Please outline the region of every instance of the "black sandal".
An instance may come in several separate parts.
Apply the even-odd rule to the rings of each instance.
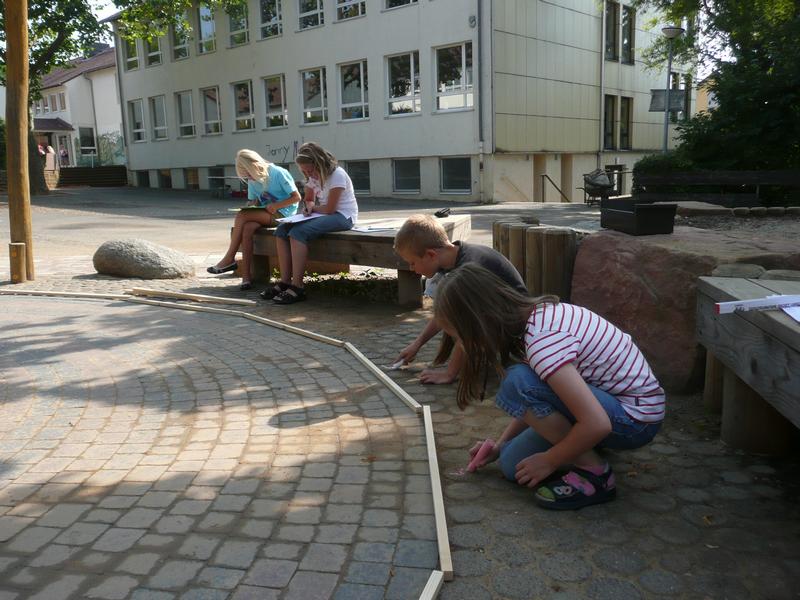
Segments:
[[[245,281],[241,283],[239,287],[240,291],[247,291],[252,289],[253,287],[253,283],[249,281]]]
[[[287,305],[296,303],[307,299],[304,289],[289,284],[289,287],[273,298],[273,303],[281,305]]]
[[[272,299],[284,291],[289,288],[289,284],[279,281],[272,288],[268,288],[260,292],[259,296],[263,299],[267,300]]]
[[[218,267],[215,265],[207,268],[207,272],[213,274],[222,274],[227,272],[236,270],[237,266],[236,260],[230,264],[222,267]]]
[[[564,479],[563,477],[555,481],[549,481],[538,488],[534,496],[537,504],[541,507],[554,510],[576,510],[591,505],[612,501],[616,495],[616,489],[613,477],[613,472],[610,466],[606,472],[599,476],[580,468],[573,466],[570,471],[589,482],[596,489],[593,494],[587,495]]]

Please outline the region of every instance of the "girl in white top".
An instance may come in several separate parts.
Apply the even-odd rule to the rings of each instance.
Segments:
[[[573,509],[613,499],[616,492],[613,472],[595,448],[631,449],[645,445],[657,434],[664,416],[665,395],[647,362],[629,336],[598,315],[585,308],[559,302],[555,296],[530,298],[517,292],[492,273],[471,262],[448,274],[438,288],[434,308],[435,319],[444,331],[462,343],[467,361],[462,369],[457,392],[458,405],[462,408],[472,399],[481,398],[489,369],[503,377],[495,401],[512,419],[479,467],[499,458],[504,476],[536,490],[535,499],[540,506],[555,509]],[[570,471],[561,477],[550,477],[561,465],[571,465]],[[482,444],[478,443],[469,452],[473,458]]]
[[[308,242],[326,233],[351,229],[357,220],[358,208],[351,179],[338,164],[335,157],[315,142],[307,142],[299,147],[295,162],[306,178],[305,194],[302,205],[304,215],[322,215],[315,218],[295,223],[281,223],[275,232],[281,277],[279,282],[261,293],[261,298],[272,299],[277,304],[292,304],[306,299],[303,282],[308,253]]]

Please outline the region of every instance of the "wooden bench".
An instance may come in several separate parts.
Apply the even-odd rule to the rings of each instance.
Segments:
[[[716,314],[714,303],[761,298],[776,294],[800,294],[800,282],[714,277],[701,277],[698,282],[697,309],[697,339],[708,351],[706,375],[705,400],[708,408],[722,408],[722,440],[733,446],[757,453],[781,454],[789,450],[800,426],[800,324],[780,310],[738,312],[730,314]]]
[[[359,265],[398,269],[398,302],[402,305],[419,307],[422,303],[421,277],[409,269],[408,264],[393,251],[394,236],[405,219],[384,219],[358,221],[356,227],[386,227],[387,229],[368,232],[352,230],[327,234],[309,243],[308,262],[336,263],[346,265]],[[277,257],[276,242],[273,228],[261,228],[254,234],[254,250],[253,273],[254,281],[267,283],[272,267],[277,267]],[[471,215],[458,215],[439,219],[451,240],[467,240],[471,233]]]

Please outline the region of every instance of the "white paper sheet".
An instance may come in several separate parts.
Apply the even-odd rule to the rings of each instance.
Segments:
[[[309,215],[303,215],[302,213],[298,213],[292,216],[277,219],[278,222],[283,223],[297,223],[316,218],[324,216],[323,214],[317,213],[313,213]]]
[[[783,311],[797,322],[800,323],[800,306],[793,306],[789,307],[782,307]]]

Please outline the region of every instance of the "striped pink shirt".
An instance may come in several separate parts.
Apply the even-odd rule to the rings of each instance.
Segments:
[[[660,422],[665,416],[665,395],[644,357],[628,335],[600,316],[585,308],[563,303],[556,304],[546,303],[537,306],[530,315],[525,335],[526,353],[529,365],[544,382],[564,364],[572,363],[587,383],[608,393],[618,399],[629,416],[640,422]]]

